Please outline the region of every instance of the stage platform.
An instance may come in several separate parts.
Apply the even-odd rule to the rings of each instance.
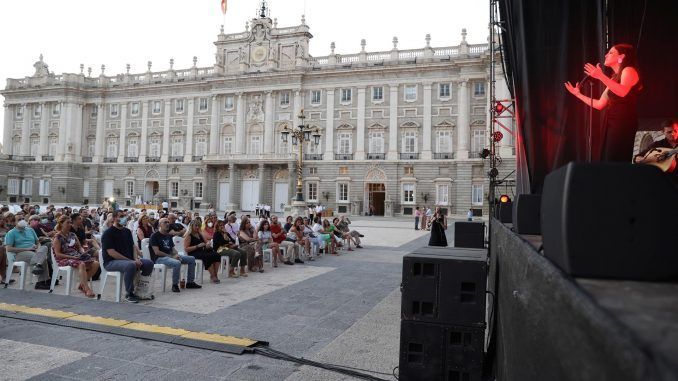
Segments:
[[[574,279],[565,274],[539,252],[541,240],[538,236],[519,236],[497,220],[492,220],[491,234],[492,238],[490,288],[497,295],[496,328],[494,339],[496,346],[495,367],[498,380],[678,380],[678,283],[656,283],[608,280]]]

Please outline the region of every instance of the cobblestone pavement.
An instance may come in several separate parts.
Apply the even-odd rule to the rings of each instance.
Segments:
[[[65,296],[60,285],[53,295],[32,290],[0,289],[0,302],[22,304],[208,332],[253,338],[269,342],[271,348],[293,355],[325,362],[390,373],[398,362],[400,291],[402,256],[413,249],[428,244],[429,232],[414,231],[411,219],[365,218],[353,220],[352,227],[365,235],[363,248],[337,256],[326,256],[302,265],[284,266],[242,279],[223,279],[220,285],[206,284],[202,290],[186,290],[179,294],[156,292],[156,300],[138,305],[111,302],[111,294],[107,292],[102,301],[90,300],[79,295]],[[240,356],[150,341],[8,318],[0,318],[0,376],[4,380],[152,380],[156,379],[171,380],[341,380],[349,377],[318,369],[250,354]],[[452,243],[452,229],[448,229],[448,241]],[[385,380],[393,376],[377,375]]]

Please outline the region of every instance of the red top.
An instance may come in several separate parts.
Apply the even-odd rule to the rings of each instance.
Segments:
[[[283,232],[284,233],[282,228],[280,224],[271,224],[270,226],[270,230],[272,234],[280,234],[279,236],[277,237],[273,237],[274,242],[279,243],[280,243],[285,240],[286,236],[285,234],[281,234],[279,233]]]

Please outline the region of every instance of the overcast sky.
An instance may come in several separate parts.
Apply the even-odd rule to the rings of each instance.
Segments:
[[[228,0],[228,11],[224,17],[221,13],[219,0],[1,0],[0,5],[0,78],[2,87],[6,87],[6,78],[21,78],[34,74],[33,66],[42,52],[51,72],[60,73],[78,73],[80,64],[91,67],[93,76],[98,76],[104,63],[107,75],[123,73],[128,62],[132,73],[146,72],[147,61],[153,61],[152,71],[168,70],[170,57],[175,59],[175,69],[192,67],[192,56],[198,56],[198,67],[213,66],[215,50],[213,43],[223,23],[226,33],[244,32],[245,22],[255,16],[261,0]],[[310,43],[310,54],[314,56],[328,55],[331,41],[336,42],[336,53],[345,54],[360,52],[360,39],[367,39],[367,51],[391,50],[393,36],[397,36],[401,50],[425,47],[425,34],[430,33],[433,47],[456,45],[461,41],[461,28],[467,28],[469,43],[486,43],[488,35],[489,7],[487,0],[340,0],[270,0],[270,18],[277,18],[279,27],[299,25],[303,13],[314,37]],[[0,122],[5,111],[0,108]]]

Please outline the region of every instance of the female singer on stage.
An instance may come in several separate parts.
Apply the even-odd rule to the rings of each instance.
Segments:
[[[614,73],[611,77],[606,76],[599,64],[595,65],[588,63],[583,68],[588,77],[601,81],[606,87],[600,98],[593,100],[581,93],[579,83],[576,87],[569,82],[565,83],[566,89],[584,103],[598,110],[605,110],[603,129],[603,136],[601,160],[609,162],[630,162],[632,157],[635,135],[638,125],[636,106],[637,94],[642,88],[637,66],[635,49],[629,44],[619,44],[612,47],[606,55],[604,65],[612,69]]]

